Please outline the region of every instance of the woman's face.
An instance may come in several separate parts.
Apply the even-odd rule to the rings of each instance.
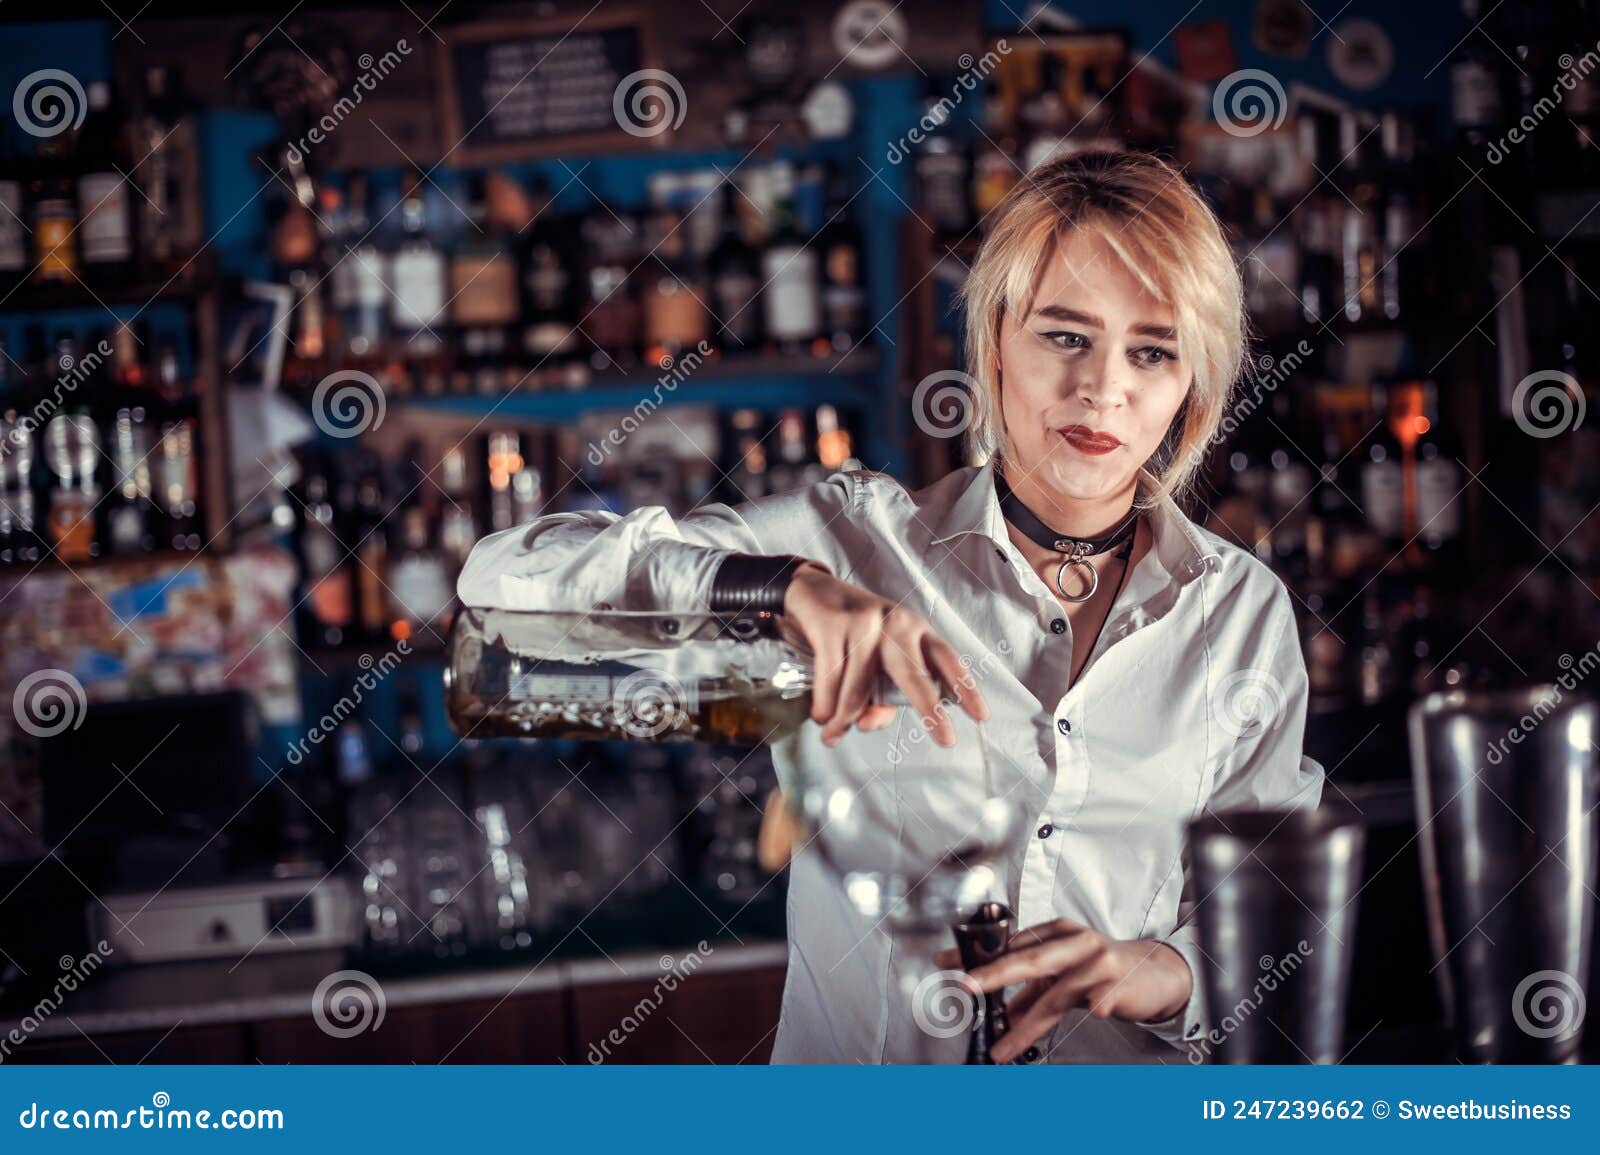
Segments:
[[[1029,315],[1006,314],[1000,334],[1001,412],[1009,447],[1007,478],[1016,487],[1024,477],[1058,499],[1093,500],[1117,497],[1133,485],[1137,472],[1163,440],[1190,385],[1193,370],[1179,361],[1174,313],[1134,278],[1108,244],[1094,231],[1077,230],[1061,241],[1047,261]]]

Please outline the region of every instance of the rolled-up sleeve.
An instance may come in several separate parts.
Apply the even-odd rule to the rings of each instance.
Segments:
[[[1320,801],[1325,774],[1322,766],[1303,752],[1309,684],[1290,595],[1279,581],[1266,613],[1260,655],[1240,670],[1222,672],[1217,682],[1251,696],[1250,709],[1261,724],[1245,726],[1226,759],[1204,809],[1211,814],[1243,809],[1315,809]],[[1200,1039],[1211,1030],[1204,995],[1204,960],[1193,919],[1196,906],[1187,854],[1184,859],[1184,891],[1176,930],[1160,939],[1186,959],[1193,979],[1191,997],[1181,1012],[1166,1020],[1142,1025],[1175,1048]],[[1241,704],[1224,689],[1212,695],[1211,709],[1234,711],[1234,722]]]
[[[675,520],[663,507],[643,507],[624,516],[598,511],[555,514],[483,538],[472,550],[457,580],[457,595],[463,604],[486,608],[585,612],[601,607],[625,610],[696,612],[707,608],[712,582],[722,561],[732,553],[785,553],[814,558],[827,545],[821,530],[850,509],[854,484],[851,475],[841,474],[803,489],[738,506],[711,504]]]

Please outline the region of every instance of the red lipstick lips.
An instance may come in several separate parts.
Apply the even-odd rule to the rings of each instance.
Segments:
[[[1096,456],[1107,454],[1120,447],[1123,443],[1110,433],[1098,432],[1082,425],[1070,425],[1058,431],[1072,448],[1087,455]]]

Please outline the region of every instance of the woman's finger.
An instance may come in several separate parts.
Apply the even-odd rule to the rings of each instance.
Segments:
[[[1028,981],[1016,995],[1007,999],[1007,1009],[1010,1016],[1015,1020],[1025,1015],[1043,994],[1048,990],[1055,980],[1055,976]]]
[[[897,713],[897,709],[893,706],[881,705],[870,705],[861,715],[857,722],[857,728],[865,733],[881,729],[892,723]]]
[[[930,633],[923,639],[923,650],[928,664],[938,673],[944,684],[951,692],[957,704],[975,721],[985,721],[989,716],[989,708],[968,667],[963,664],[954,649],[938,635]]]
[[[1036,945],[1010,949],[1000,958],[974,970],[971,975],[984,992],[995,991],[1017,982],[1063,974],[1097,955],[1101,945],[1099,937],[1091,932],[1066,933]]]
[[[846,653],[843,642],[830,643],[817,646],[814,656],[811,720],[824,725],[832,716],[835,711]]]
[[[897,687],[902,691],[930,734],[939,745],[949,747],[955,744],[954,728],[939,703],[939,692],[931,674],[923,663],[918,649],[908,645],[905,637],[891,630],[886,632],[881,644],[884,670]]]
[[[831,746],[841,740],[844,734],[870,704],[872,691],[880,664],[876,648],[869,640],[857,639],[849,644],[843,675],[840,681],[834,712],[823,728],[822,737],[824,744]]]
[[[1089,991],[1104,980],[1098,977],[1072,975],[1059,978],[1030,1003],[1024,1013],[1011,1016],[1011,1028],[995,1045],[991,1054],[996,1063],[1008,1062],[1056,1026],[1067,1012],[1084,1004]]]

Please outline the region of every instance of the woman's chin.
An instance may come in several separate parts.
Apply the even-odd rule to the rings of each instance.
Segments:
[[[1030,470],[1024,465],[1023,472],[1030,475],[1041,486],[1060,498],[1076,501],[1095,501],[1114,496],[1125,490],[1133,479],[1122,461],[1113,462],[1108,458],[1121,458],[1121,453],[1107,454],[1107,459],[1091,460],[1068,449],[1051,454],[1039,468]]]

